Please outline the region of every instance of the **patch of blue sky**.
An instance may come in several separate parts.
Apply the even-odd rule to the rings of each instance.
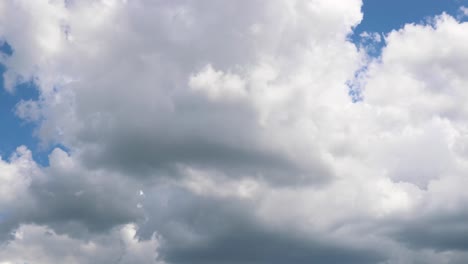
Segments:
[[[11,56],[13,54],[13,50],[12,48],[7,42],[0,39],[0,53],[6,54],[7,56]]]
[[[377,0],[363,0],[362,12],[364,14],[362,22],[354,29],[353,33],[349,38],[360,50],[364,49],[370,60],[379,58],[385,45],[385,36],[392,31],[402,29],[404,25],[413,23],[422,24],[429,22],[436,16],[445,13],[450,15],[463,22],[468,20],[468,0],[393,0],[389,1]],[[367,69],[367,65],[363,65],[354,75],[354,79],[347,82],[349,96],[354,103],[364,100],[362,93],[362,87],[365,85],[364,80]]]
[[[385,35],[393,30],[401,29],[405,24],[414,23],[424,23],[432,18],[445,12],[450,15],[457,18],[461,21],[466,21],[468,17],[463,14],[463,7],[468,7],[468,0],[394,0],[390,1],[374,0],[363,0],[362,11],[364,15],[362,21],[355,29],[350,38],[354,43],[359,44],[363,41],[369,40],[369,36],[374,37],[377,33],[382,39]],[[370,54],[379,55],[381,49],[384,45],[384,41],[379,41],[380,45],[376,46],[376,52]]]
[[[363,20],[355,29],[354,39],[357,39],[362,32],[374,32],[387,33],[393,30],[402,28],[405,24],[412,23],[418,23],[426,21],[427,19],[443,13],[444,12],[453,16],[461,18],[460,8],[464,6],[468,8],[468,0],[394,0],[390,1],[374,0],[364,0],[362,10],[364,15]]]
[[[6,70],[5,66],[0,64],[0,155],[3,159],[7,159],[19,146],[24,145],[30,149],[33,153],[34,159],[40,164],[46,165],[48,162],[47,154],[48,150],[40,148],[38,139],[34,136],[35,126],[34,124],[26,122],[15,115],[15,106],[22,100],[38,100],[39,94],[37,89],[32,81],[26,82],[18,85],[12,93],[5,91],[3,84],[3,74]],[[2,42],[0,46],[0,52],[10,57],[13,54],[14,50],[7,42]]]

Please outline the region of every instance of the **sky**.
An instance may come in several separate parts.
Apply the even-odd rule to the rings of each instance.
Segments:
[[[464,187],[468,182],[468,47],[468,0],[414,0],[410,1],[346,0],[241,0],[237,1],[67,0],[3,0],[0,7],[0,264],[93,263],[220,264],[351,263],[387,264],[434,263],[459,264],[468,262],[468,196]]]

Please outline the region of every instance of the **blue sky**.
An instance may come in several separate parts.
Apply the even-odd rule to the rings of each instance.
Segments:
[[[413,0],[409,1],[401,0],[388,1],[370,0],[364,0],[362,10],[364,14],[363,20],[355,29],[351,39],[354,43],[359,43],[361,39],[360,34],[364,32],[374,32],[378,33],[382,36],[394,30],[401,29],[405,24],[414,23],[425,23],[426,19],[431,18],[444,12],[458,18],[462,21],[466,21],[467,17],[461,16],[460,7],[468,5],[468,0]],[[374,56],[379,56],[382,48],[386,43],[382,42],[375,45],[375,51],[369,51],[369,55]]]
[[[34,125],[23,122],[14,114],[15,105],[21,100],[38,99],[38,90],[30,83],[26,83],[17,87],[14,93],[10,93],[5,90],[3,86],[3,72],[5,71],[5,67],[1,64],[0,69],[1,74],[0,79],[0,118],[1,122],[0,137],[0,154],[3,158],[7,158],[19,145],[24,145],[33,150],[37,150],[37,140],[33,135]],[[11,47],[4,42],[0,49],[1,52],[7,55],[11,55],[13,51]]]
[[[468,0],[394,0],[390,1],[370,0],[364,0],[363,10],[364,18],[360,25],[356,29],[357,34],[363,31],[386,33],[394,29],[400,29],[404,24],[411,23],[418,23],[425,20],[425,18],[440,14],[443,12],[456,16],[459,12],[459,7],[468,4]]]

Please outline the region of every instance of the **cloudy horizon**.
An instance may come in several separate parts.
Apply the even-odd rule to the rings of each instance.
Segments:
[[[459,264],[468,263],[468,192],[464,189],[468,182],[468,0],[435,1],[307,0],[247,0],[225,1],[199,0],[5,0],[0,1],[0,234],[0,264],[101,263],[211,264],[274,264],[307,263],[408,264],[416,263]]]

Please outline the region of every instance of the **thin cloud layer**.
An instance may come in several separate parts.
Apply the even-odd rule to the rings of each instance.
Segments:
[[[116,1],[6,1],[0,2],[0,35],[14,50],[13,55],[0,57],[0,62],[5,65],[4,87],[12,93],[22,81],[32,80],[40,93],[39,100],[19,101],[15,110],[17,116],[36,125],[38,137],[44,146],[60,144],[68,151],[57,148],[50,153],[48,167],[37,165],[26,147],[20,147],[11,157],[0,160],[0,235],[3,245],[0,251],[0,262],[75,263],[205,263],[465,263],[467,242],[461,235],[467,228],[465,184],[467,167],[466,77],[468,49],[462,45],[468,41],[467,25],[446,14],[435,17],[428,24],[408,25],[384,36],[385,45],[380,58],[369,58],[365,47],[356,47],[348,38],[362,18],[361,1],[316,0],[274,1]],[[348,83],[354,83],[362,96],[361,101],[353,102]]]

